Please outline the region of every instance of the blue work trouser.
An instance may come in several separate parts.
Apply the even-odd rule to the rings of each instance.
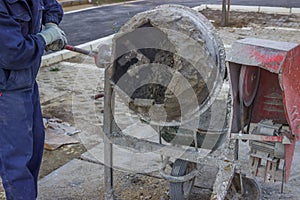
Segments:
[[[38,87],[36,83],[32,91],[14,92],[4,92],[0,98],[0,171],[4,188],[5,188],[6,196],[8,200],[15,200],[24,199],[29,200],[36,199],[37,193],[37,185],[38,175],[42,158],[44,142],[44,130],[39,98]]]

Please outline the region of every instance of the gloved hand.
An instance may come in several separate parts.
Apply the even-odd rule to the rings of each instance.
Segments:
[[[46,46],[46,50],[59,50],[63,49],[66,44],[67,44],[67,40],[65,34],[56,24],[52,23],[47,23],[46,25],[45,23],[45,28],[38,34],[41,35],[45,41],[47,48]]]
[[[67,44],[67,40],[65,36],[64,35],[63,39],[61,39],[57,40],[50,44],[46,46],[45,50],[48,51],[50,50],[54,51],[58,51],[64,49],[65,45]]]

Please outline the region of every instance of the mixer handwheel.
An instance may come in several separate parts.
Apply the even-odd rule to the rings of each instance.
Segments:
[[[191,192],[192,188],[194,184],[195,178],[192,179],[186,182],[178,183],[171,182],[170,185],[170,194],[171,200],[187,200]],[[171,175],[174,176],[183,176],[187,174],[197,167],[195,163],[194,163],[179,159],[177,159],[174,163],[172,168]]]

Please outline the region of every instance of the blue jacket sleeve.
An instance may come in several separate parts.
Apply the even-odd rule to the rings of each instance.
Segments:
[[[50,22],[54,23],[58,25],[61,21],[63,16],[63,10],[61,5],[55,0],[43,0],[45,11],[44,9],[43,15],[43,19],[42,23],[44,24]]]
[[[21,31],[21,25],[14,19],[12,17],[9,13],[5,4],[4,1],[0,1],[0,68],[11,70],[17,70],[29,68],[31,67],[33,62],[36,62],[37,59],[41,59],[41,57],[44,53],[45,43],[42,37],[38,35],[31,34],[24,36]]]

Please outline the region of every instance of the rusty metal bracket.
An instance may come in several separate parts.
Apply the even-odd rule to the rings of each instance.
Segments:
[[[283,143],[283,140],[286,143],[292,142],[285,136],[275,136],[257,135],[249,134],[235,133],[231,133],[231,139],[234,140],[250,140],[259,141],[272,142],[276,142]]]

